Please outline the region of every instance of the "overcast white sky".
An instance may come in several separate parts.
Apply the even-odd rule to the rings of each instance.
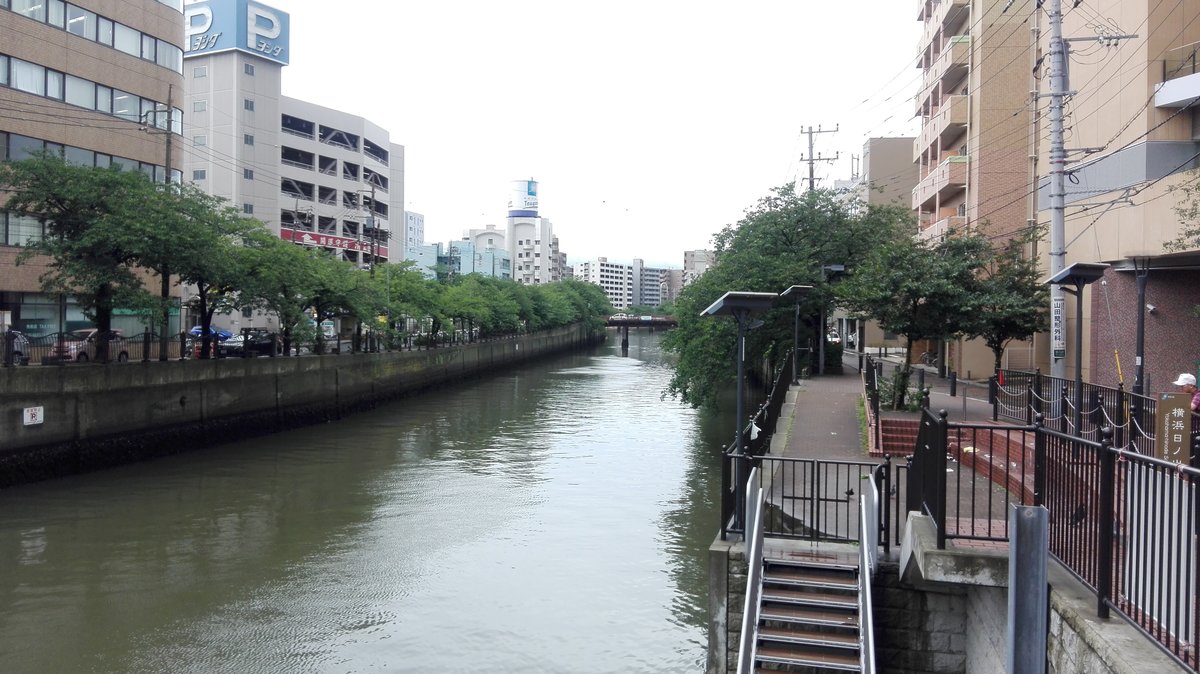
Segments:
[[[915,0],[818,1],[814,0],[746,0],[742,2],[651,0],[586,3],[569,0],[264,0],[290,14],[291,61],[284,71],[283,94],[363,116],[389,130],[392,142],[406,146],[406,209],[424,214],[427,242],[458,240],[467,228],[505,224],[508,181],[533,177],[539,182],[540,215],[550,219],[570,262],[602,256],[624,263],[637,256],[652,265],[681,267],[684,250],[710,247],[711,237],[775,187],[807,174],[807,126],[841,129],[814,137],[818,155],[842,154],[839,162],[816,165],[823,186],[851,175],[850,154],[859,155],[867,137],[914,134],[912,98],[921,78],[914,61],[921,29]]]

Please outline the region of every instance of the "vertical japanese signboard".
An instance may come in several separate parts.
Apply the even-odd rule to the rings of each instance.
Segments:
[[[1052,346],[1052,357],[1055,359],[1062,359],[1066,357],[1065,314],[1065,299],[1061,297],[1057,297],[1053,299],[1051,320]]]
[[[1171,462],[1186,463],[1190,461],[1191,413],[1190,407],[1191,395],[1186,393],[1160,393],[1157,400],[1155,437],[1156,441],[1156,454],[1158,458]]]

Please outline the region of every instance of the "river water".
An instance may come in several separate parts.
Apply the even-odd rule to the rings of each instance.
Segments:
[[[343,420],[136,465],[0,491],[0,669],[9,674],[55,672],[702,672],[706,646],[706,550],[717,530],[718,449],[732,434],[732,419],[709,417],[661,395],[671,376],[655,334],[632,331],[628,356],[622,356],[615,333],[592,353],[568,355],[445,390],[423,393]]]

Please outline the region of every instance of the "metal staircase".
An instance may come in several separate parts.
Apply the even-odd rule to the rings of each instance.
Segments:
[[[857,566],[817,562],[764,558],[754,665],[756,672],[860,672],[859,597],[859,575]]]

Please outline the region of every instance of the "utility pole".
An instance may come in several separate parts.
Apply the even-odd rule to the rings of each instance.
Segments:
[[[1067,92],[1066,69],[1066,45],[1062,37],[1062,23],[1061,0],[1050,0],[1049,24],[1050,70],[1050,100],[1049,111],[1050,133],[1049,169],[1050,175],[1049,195],[1051,216],[1050,229],[1049,273],[1052,277],[1064,268],[1065,256],[1065,154],[1063,126],[1063,100]],[[1062,285],[1054,284],[1050,286],[1051,308],[1051,375],[1064,380],[1066,372],[1065,298]],[[1083,326],[1075,326],[1078,331]],[[1078,360],[1082,354],[1076,354]]]
[[[814,191],[816,179],[814,172],[814,164],[817,162],[830,162],[835,161],[838,157],[836,153],[834,157],[826,158],[819,155],[814,156],[814,134],[827,133],[836,133],[839,129],[836,127],[830,130],[822,130],[819,125],[815,131],[810,125],[806,131],[801,131],[808,135],[808,154],[807,158],[802,158],[800,161],[808,164],[808,191]]]
[[[162,312],[162,328],[159,345],[160,351],[158,360],[164,362],[168,360],[170,307],[165,301],[170,296],[170,270],[164,264],[161,277],[161,297],[164,301]],[[173,115],[173,84],[169,85],[166,110],[167,118],[166,128],[164,133],[165,141],[165,183],[167,190],[171,190]],[[184,328],[181,322],[180,328],[181,332]],[[182,319],[182,305],[180,315]]]
[[[1135,34],[1105,34],[1065,39],[1062,33],[1062,19],[1061,0],[1050,0],[1049,18],[1050,76],[1050,103],[1048,112],[1050,127],[1049,171],[1050,245],[1050,276],[1055,275],[1065,267],[1065,167],[1068,151],[1064,146],[1064,98],[1075,93],[1069,90],[1067,62],[1069,41],[1098,41],[1110,47],[1120,40],[1136,38]],[[1051,376],[1066,379],[1065,299],[1063,285],[1055,284],[1050,288],[1051,306]],[[1077,371],[1082,368],[1082,352],[1075,355]],[[1092,152],[1101,148],[1074,149],[1073,152]],[[1076,331],[1083,330],[1083,325],[1075,325]],[[1077,295],[1076,302],[1083,301]]]

